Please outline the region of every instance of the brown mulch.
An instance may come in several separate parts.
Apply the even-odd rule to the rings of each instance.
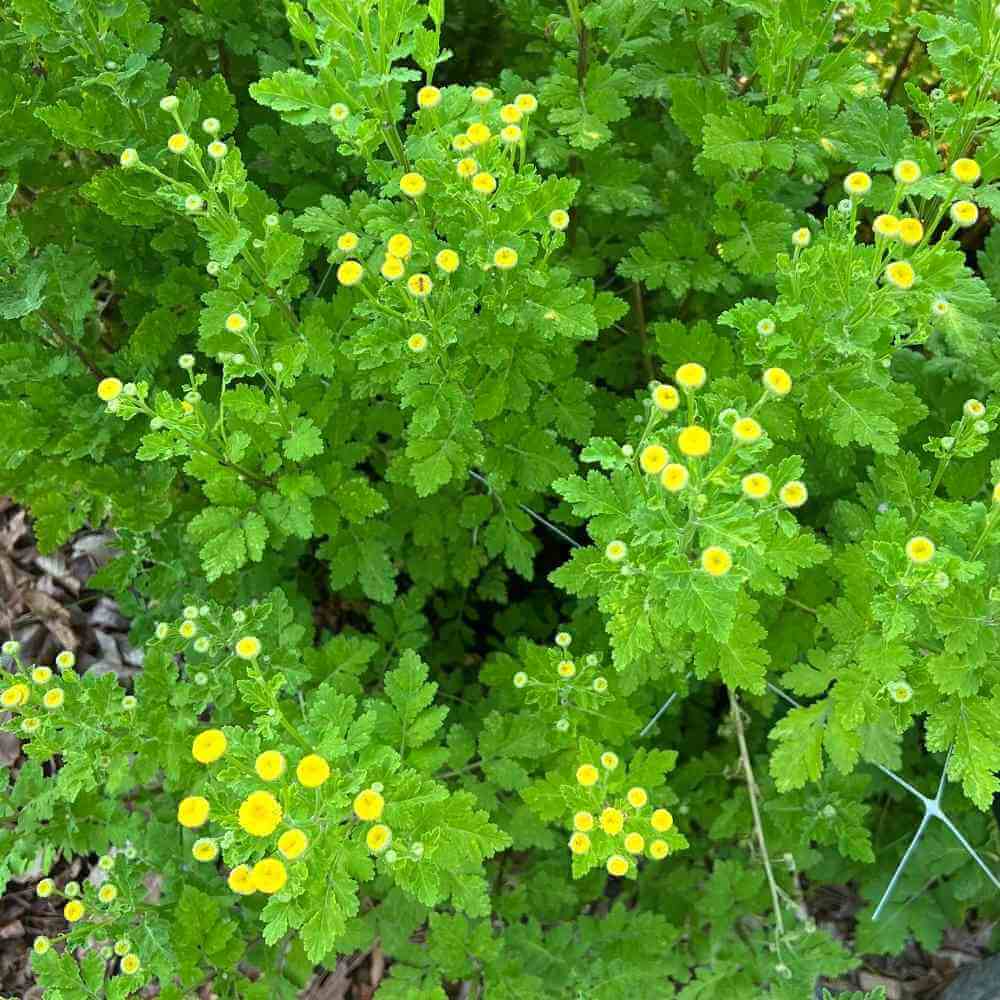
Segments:
[[[128,643],[129,624],[110,597],[87,589],[87,580],[114,555],[112,534],[98,530],[81,531],[57,551],[43,556],[38,550],[26,511],[0,496],[0,640],[15,638],[20,642],[25,661],[51,664],[58,653],[66,648],[76,653],[78,670],[113,671],[124,680],[141,670],[142,654]],[[930,954],[912,942],[897,956],[867,956],[862,967],[846,977],[824,984],[834,992],[885,987],[887,1000],[935,1000],[961,969],[988,956],[993,924],[972,921],[964,928],[946,931],[941,948]],[[43,996],[30,971],[31,942],[40,934],[57,935],[64,924],[57,908],[35,894],[35,884],[44,874],[40,870],[12,880],[0,900],[0,995],[36,1000]],[[385,957],[378,945],[365,953],[339,960],[335,968],[320,970],[300,994],[301,1000],[369,1000],[386,973]],[[813,916],[836,937],[847,939],[860,901],[848,887],[826,887],[829,891]],[[0,733],[0,768],[18,768],[21,757],[19,740],[13,735]],[[85,878],[91,863],[78,857],[50,872],[59,882]],[[208,984],[197,994],[205,1000],[216,996]],[[155,988],[145,995],[156,996]]]

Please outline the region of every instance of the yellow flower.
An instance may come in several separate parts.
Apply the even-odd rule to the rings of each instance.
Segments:
[[[639,461],[640,466],[645,473],[652,475],[660,473],[668,462],[669,456],[668,452],[662,445],[656,444],[652,444],[645,447],[640,454]]]
[[[456,165],[456,172],[460,178],[467,179],[473,177],[478,172],[478,162],[472,157],[465,157],[458,161]]]
[[[594,825],[594,817],[589,811],[579,811],[574,814],[574,828],[579,831],[584,832],[588,832],[592,830]]]
[[[981,169],[979,165],[975,160],[963,157],[955,160],[950,169],[952,176],[961,183],[973,185],[981,178]]]
[[[392,840],[392,831],[386,824],[375,824],[367,831],[366,838],[366,844],[369,850],[373,853],[378,853],[388,847]]]
[[[933,541],[924,536],[915,536],[906,543],[905,550],[907,557],[913,562],[917,564],[921,564],[929,562],[934,556],[936,551],[936,547]]]
[[[380,818],[384,808],[384,798],[381,793],[373,788],[367,788],[359,793],[354,799],[353,808],[356,815],[362,821],[372,821]]]
[[[734,437],[738,441],[742,443],[753,443],[759,440],[763,434],[763,430],[758,421],[751,417],[743,417],[734,422],[731,429]]]
[[[751,499],[762,499],[767,497],[770,493],[772,485],[771,480],[765,473],[750,473],[742,478],[741,485],[744,495]]]
[[[788,394],[792,387],[792,381],[791,377],[785,369],[778,367],[772,367],[765,370],[762,375],[762,382],[766,389],[772,393],[779,396],[784,396]]]
[[[801,227],[793,231],[791,238],[793,245],[799,248],[804,248],[809,246],[812,237],[811,230],[807,227]]]
[[[494,93],[492,89],[484,86],[478,86],[473,89],[471,96],[474,103],[481,106],[489,103],[494,98]]]
[[[757,333],[763,336],[769,336],[775,332],[776,326],[774,320],[769,317],[763,317],[756,325],[756,329]]]
[[[675,380],[683,387],[690,390],[694,390],[702,387],[705,383],[707,376],[705,368],[698,363],[690,362],[680,366],[675,373]]]
[[[174,133],[169,138],[167,142],[167,146],[170,152],[176,154],[182,154],[188,149],[190,142],[189,137],[183,133]]]
[[[932,303],[931,310],[935,316],[946,316],[950,310],[950,304],[947,299],[938,296]]]
[[[30,689],[25,683],[17,683],[4,690],[0,698],[0,707],[7,709],[19,707],[27,702],[30,696]]]
[[[33,941],[32,948],[36,954],[43,955],[49,951],[51,947],[51,940],[46,936],[40,935]]]
[[[391,282],[395,281],[402,277],[405,272],[405,266],[403,261],[391,254],[387,254],[379,271],[385,279]]]
[[[678,446],[683,455],[690,457],[701,457],[707,455],[711,448],[712,441],[710,433],[699,425],[691,425],[683,428],[678,437]]]
[[[418,333],[414,333],[408,338],[407,343],[409,350],[415,353],[420,353],[427,349],[428,344],[428,340],[425,335]]]
[[[583,855],[589,852],[591,848],[591,842],[590,838],[586,833],[577,831],[572,834],[569,840],[568,845],[572,853],[576,855]]]
[[[207,153],[212,159],[219,160],[226,156],[228,149],[227,144],[219,140],[215,140],[207,145]]]
[[[732,558],[729,552],[720,546],[710,546],[703,551],[701,557],[702,568],[711,576],[720,577],[728,573],[732,566]]]
[[[507,125],[517,124],[523,119],[523,113],[514,104],[506,104],[500,108],[500,117],[502,122]]]
[[[458,253],[451,249],[443,249],[436,255],[435,260],[437,267],[444,272],[448,274],[454,273],[458,268],[460,264],[460,259]]]
[[[45,708],[53,710],[59,708],[64,704],[65,698],[65,693],[62,688],[56,687],[47,691],[43,697],[43,704]]]
[[[524,114],[530,114],[537,110],[538,105],[538,101],[533,95],[526,93],[521,93],[516,96],[513,102],[516,108]]]
[[[120,164],[124,169],[129,169],[135,166],[139,163],[139,154],[134,148],[128,147],[120,154]]]
[[[512,145],[520,142],[522,138],[522,131],[520,127],[516,125],[507,125],[499,133],[501,141],[508,145]]]
[[[232,869],[228,877],[227,882],[230,889],[240,895],[249,895],[255,892],[256,888],[253,882],[251,870],[247,864],[241,864]]]
[[[873,230],[877,235],[888,238],[893,238],[899,235],[900,221],[895,215],[889,214],[880,214],[873,220]]]
[[[118,897],[118,891],[117,887],[110,883],[106,883],[98,890],[98,897],[100,902],[107,904],[112,902]]]
[[[302,786],[308,788],[315,788],[320,786],[330,777],[330,768],[325,759],[316,754],[309,754],[298,763],[296,770],[296,778]]]
[[[387,243],[387,249],[390,254],[402,260],[407,259],[411,254],[413,247],[412,239],[403,233],[397,233],[390,237]]]
[[[237,641],[234,648],[236,654],[240,659],[251,660],[255,658],[260,654],[262,647],[260,640],[253,636],[244,636]]]
[[[100,381],[97,388],[97,394],[102,401],[108,402],[116,398],[121,394],[123,387],[123,383],[118,379],[114,377],[107,377]]]
[[[624,824],[624,814],[619,810],[612,807],[606,807],[600,815],[599,824],[602,830],[609,835],[614,836],[621,832]]]
[[[844,189],[847,194],[851,196],[862,196],[867,194],[871,190],[872,182],[870,175],[862,171],[853,171],[846,176],[844,182]]]
[[[616,877],[622,877],[629,871],[629,863],[625,858],[620,855],[614,854],[607,860],[606,868],[609,874]]]
[[[627,556],[628,550],[627,545],[621,540],[616,539],[609,542],[605,549],[605,555],[608,560],[614,563],[620,562]]]
[[[924,234],[924,228],[921,221],[912,217],[905,217],[900,220],[898,233],[900,241],[909,246],[914,246],[920,243]]]
[[[452,148],[458,152],[465,152],[472,147],[472,143],[465,134],[459,134],[452,139]]]
[[[963,228],[969,227],[975,224],[978,219],[979,214],[977,206],[972,202],[967,200],[963,200],[954,203],[951,207],[950,212],[950,217],[955,224]]]
[[[412,198],[417,198],[425,193],[427,186],[425,178],[420,174],[416,172],[408,172],[402,176],[399,183],[401,191],[406,195]]]
[[[364,275],[364,268],[357,260],[346,260],[338,268],[336,274],[339,283],[348,287],[357,285],[362,279]]]
[[[257,775],[264,781],[274,781],[282,776],[286,768],[286,760],[283,754],[275,750],[261,752],[257,757],[254,766]]]
[[[908,683],[902,680],[898,680],[888,685],[889,694],[893,701],[899,704],[904,704],[912,700],[913,694],[913,689]]]
[[[667,832],[673,827],[673,818],[670,812],[664,808],[657,808],[651,815],[650,822],[653,829],[658,832]]]
[[[963,405],[963,413],[967,416],[974,418],[979,418],[985,415],[986,411],[985,405],[980,401],[970,397]]]
[[[282,807],[274,796],[268,791],[254,791],[241,804],[238,811],[238,818],[240,827],[252,836],[261,837],[267,837],[271,835],[280,823],[283,815]]]
[[[898,288],[905,290],[912,288],[915,278],[915,273],[911,264],[907,261],[893,261],[885,268],[885,277],[888,282]]]
[[[178,632],[182,638],[191,639],[197,632],[197,624],[193,621],[183,621],[179,627]]]
[[[513,248],[507,247],[500,247],[494,252],[493,260],[496,267],[502,270],[509,270],[515,267],[518,261],[518,254]]]
[[[669,854],[669,846],[666,841],[659,839],[654,839],[649,846],[650,857],[656,860],[661,860]]]
[[[265,858],[255,864],[250,874],[250,878],[254,888],[268,895],[278,892],[283,888],[287,881],[287,874],[284,864],[276,858]]]
[[[553,209],[548,216],[548,221],[551,228],[558,231],[563,231],[569,226],[570,218],[568,212],[562,209]]]
[[[442,97],[441,91],[437,87],[430,85],[425,85],[418,90],[417,95],[417,102],[419,107],[423,109],[428,109],[436,107],[440,104]]]
[[[69,650],[63,650],[56,656],[55,661],[56,665],[62,670],[72,669],[76,663],[76,658],[74,653]]]
[[[576,668],[573,661],[563,660],[558,664],[557,669],[558,675],[562,678],[566,679],[571,678],[576,675]]]
[[[55,886],[54,881],[50,878],[44,878],[36,885],[36,892],[39,898],[46,898],[50,896],[54,890]]]
[[[277,849],[286,859],[293,860],[302,855],[307,848],[309,843],[307,835],[299,829],[290,829],[281,834],[277,843]]]
[[[224,324],[226,330],[233,333],[239,333],[244,331],[247,327],[248,323],[245,317],[236,311],[227,315]]]
[[[648,795],[645,789],[638,786],[629,789],[626,797],[629,804],[634,808],[638,809],[644,807],[648,801]]]
[[[601,765],[608,770],[613,770],[617,768],[619,764],[619,758],[617,754],[611,751],[606,751],[601,754],[600,759]]]
[[[199,838],[192,846],[192,855],[198,862],[209,862],[215,859],[219,854],[218,846],[215,840],[211,838]]]
[[[585,763],[577,768],[576,775],[576,780],[581,786],[588,787],[592,786],[597,783],[600,774],[595,766],[589,763]]]
[[[134,953],[128,953],[122,958],[121,965],[121,971],[127,975],[132,975],[139,971],[141,964],[139,957]]]
[[[487,172],[479,172],[472,179],[472,188],[479,193],[488,195],[493,193],[496,190],[497,182],[494,176]]]
[[[678,391],[674,386],[666,384],[660,384],[653,389],[652,398],[655,406],[660,410],[664,412],[672,412],[679,406],[680,398]]]
[[[676,493],[685,488],[688,483],[690,478],[688,469],[684,466],[678,463],[669,463],[663,469],[660,476],[660,482],[664,489],[672,493]]]
[[[416,298],[422,299],[426,298],[430,295],[433,288],[433,283],[431,278],[427,274],[420,272],[410,276],[407,282],[407,289],[410,295]]]
[[[893,170],[894,177],[899,183],[906,184],[911,184],[919,181],[922,175],[922,171],[918,163],[910,159],[902,159],[895,164]]]
[[[779,497],[781,501],[786,507],[793,508],[801,507],[808,500],[808,491],[804,483],[797,480],[793,480],[782,486],[779,492]]]
[[[469,126],[465,134],[473,146],[477,146],[482,145],[490,139],[492,134],[490,128],[482,122],[476,122]]]
[[[626,835],[624,842],[625,850],[632,854],[641,854],[645,845],[645,841],[642,835],[637,832],[631,832]]]
[[[84,903],[78,900],[71,900],[65,904],[63,911],[63,915],[68,922],[73,923],[77,922],[85,915],[86,909]]]
[[[220,729],[208,729],[199,734],[194,740],[192,746],[192,755],[196,761],[206,764],[211,763],[221,758],[227,749],[227,738]]]

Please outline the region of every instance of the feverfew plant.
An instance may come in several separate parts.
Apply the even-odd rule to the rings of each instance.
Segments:
[[[0,881],[30,878],[53,919],[32,943],[31,965],[46,997],[295,996],[318,967],[377,948],[371,983],[378,998],[675,996],[815,996],[817,985],[914,939],[930,950],[971,912],[996,920],[999,861],[990,809],[999,790],[1000,455],[997,429],[1000,157],[994,93],[1000,62],[1000,19],[985,0],[904,15],[877,1],[683,6],[601,0],[557,6],[342,0],[190,9],[16,2],[2,23],[6,126],[1,144],[0,491],[29,507],[46,552],[88,523],[113,533],[115,555],[89,583],[116,598],[145,657],[135,681],[92,669],[83,649],[34,663],[10,635],[0,658],[0,728],[17,736],[22,755],[0,780]],[[821,908],[829,885],[850,901],[835,935]]]

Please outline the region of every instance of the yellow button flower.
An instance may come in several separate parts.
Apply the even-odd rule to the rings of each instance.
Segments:
[[[763,473],[750,473],[742,478],[741,483],[741,487],[744,495],[751,499],[762,499],[767,497],[770,493],[772,487],[772,483],[770,477]]]
[[[922,171],[918,163],[911,159],[902,159],[895,164],[893,170],[894,177],[899,183],[906,184],[911,184],[919,181],[922,175]]]
[[[655,860],[661,860],[669,854],[669,846],[666,841],[659,839],[654,839],[649,846],[649,856]]]
[[[52,677],[52,669],[46,666],[37,666],[31,672],[31,678],[33,682],[38,685],[45,685]]]
[[[170,152],[176,154],[182,154],[188,149],[190,142],[189,137],[183,133],[174,133],[169,138],[167,142],[167,147]]]
[[[101,903],[109,904],[115,900],[118,895],[118,891],[117,887],[110,883],[105,883],[100,888],[98,892],[98,898]]]
[[[711,576],[720,577],[728,573],[732,566],[732,558],[729,552],[720,546],[710,546],[703,551],[701,557],[702,568]]]
[[[516,108],[524,114],[532,114],[538,107],[538,101],[534,95],[526,93],[521,93],[516,96],[513,102]]]
[[[664,808],[657,808],[651,815],[650,822],[653,829],[658,832],[667,832],[673,827],[673,818],[670,812]]]
[[[422,299],[426,298],[430,295],[433,288],[433,280],[426,274],[421,272],[411,275],[407,281],[407,290],[412,297]]]
[[[699,425],[691,425],[684,428],[678,436],[678,447],[683,454],[689,457],[702,457],[708,454],[711,448],[712,442],[710,433]]]
[[[238,312],[233,312],[228,314],[224,322],[225,329],[230,332],[235,333],[241,333],[247,328],[248,322],[246,318]]]
[[[785,396],[790,392],[793,384],[791,377],[785,369],[778,367],[772,367],[765,370],[762,375],[762,382],[765,388],[770,392],[779,396]]]
[[[793,246],[800,248],[804,248],[810,245],[812,237],[811,230],[807,227],[801,227],[793,231],[791,239]]]
[[[574,661],[564,660],[557,665],[557,672],[560,677],[565,679],[572,678],[576,673],[576,668],[573,662]]]
[[[355,798],[353,808],[356,816],[363,821],[372,821],[380,818],[384,808],[384,798],[381,793],[373,788],[367,788],[359,793]]]
[[[97,394],[102,401],[109,402],[119,396],[123,389],[123,383],[118,379],[114,377],[107,377],[100,381],[97,388]]]
[[[648,794],[644,788],[638,786],[634,786],[628,790],[626,798],[629,804],[634,808],[638,809],[644,807],[648,801]]]
[[[660,482],[664,489],[672,493],[677,493],[686,487],[689,481],[690,477],[688,469],[684,466],[678,463],[669,463],[663,469],[660,476]]]
[[[394,256],[402,260],[407,259],[412,254],[413,244],[411,238],[405,234],[401,233],[396,233],[388,239],[386,246],[389,253]]]
[[[672,412],[679,406],[680,398],[678,391],[673,385],[661,384],[655,387],[652,392],[652,397],[654,405],[662,412]]]
[[[624,842],[625,849],[631,854],[640,854],[644,851],[645,842],[644,838],[639,832],[631,832],[626,835]]]
[[[602,830],[609,835],[614,836],[621,832],[624,825],[624,814],[619,810],[612,807],[607,807],[601,813],[599,820],[599,824]]]
[[[911,264],[907,261],[892,261],[885,269],[885,277],[888,282],[899,289],[906,290],[910,289],[913,285],[915,278],[915,272]]]
[[[847,194],[851,196],[862,196],[867,194],[871,190],[872,182],[870,175],[862,171],[853,171],[846,176],[844,182],[844,189]]]
[[[208,800],[201,796],[190,796],[181,800],[178,806],[177,817],[179,823],[186,828],[197,828],[203,825],[208,820],[210,808]]]
[[[251,872],[251,880],[254,887],[259,891],[268,895],[273,894],[281,890],[287,882],[287,872],[284,865],[278,858],[265,858],[255,864]]]
[[[569,226],[570,218],[568,212],[562,209],[553,209],[548,216],[548,221],[551,228],[557,231],[563,231]]]
[[[620,562],[627,556],[628,548],[626,544],[620,540],[616,539],[609,542],[605,549],[605,555],[608,560],[614,563]]]
[[[430,85],[425,85],[418,90],[417,95],[417,100],[418,106],[422,109],[430,109],[436,107],[441,103],[442,93],[437,87]]]
[[[698,363],[690,362],[682,365],[678,368],[675,374],[675,381],[683,387],[690,390],[694,390],[700,388],[704,385],[707,378],[707,373],[704,367]]]
[[[733,424],[731,430],[733,435],[736,440],[742,443],[753,443],[759,440],[763,434],[763,430],[758,421],[751,417],[744,417],[736,420]]]
[[[357,260],[348,260],[340,264],[336,273],[339,284],[349,287],[357,285],[362,279],[364,275],[364,268]]]
[[[217,843],[213,838],[199,838],[192,846],[192,855],[198,862],[209,862],[214,860],[218,855],[219,851]]]
[[[576,780],[581,786],[588,787],[593,786],[599,780],[599,773],[596,767],[590,763],[586,763],[577,767],[576,776]]]
[[[506,271],[514,268],[518,261],[518,254],[513,248],[507,247],[500,247],[495,252],[493,258],[494,263],[497,268]]]
[[[479,193],[487,195],[491,194],[496,190],[497,184],[496,178],[491,174],[487,172],[479,172],[472,179],[472,188]]]
[[[936,550],[934,542],[925,536],[915,536],[906,543],[905,550],[907,557],[913,562],[917,564],[921,564],[929,562],[934,557]]]
[[[473,90],[471,95],[473,102],[480,106],[488,104],[494,98],[494,93],[492,89],[484,86],[476,86]]]
[[[360,239],[358,235],[350,230],[340,235],[337,240],[337,246],[339,250],[346,252],[353,251],[359,245]]]
[[[588,832],[592,830],[594,826],[594,817],[589,811],[579,811],[574,814],[574,828],[579,831],[584,832]]]
[[[385,279],[391,282],[397,280],[403,276],[405,272],[405,266],[403,261],[391,254],[387,254],[380,268],[380,272]]]
[[[349,116],[350,112],[348,106],[340,102],[337,102],[330,106],[328,114],[332,121],[339,124],[345,122]]]
[[[500,108],[500,117],[502,122],[507,125],[514,124],[518,124],[523,119],[523,113],[514,104],[506,104]]]
[[[263,751],[256,757],[254,767],[257,774],[263,781],[274,781],[282,776],[286,768],[286,760],[283,754],[276,750]]]
[[[667,450],[661,445],[657,444],[652,444],[645,447],[640,454],[639,461],[640,466],[645,473],[652,475],[659,474],[667,464],[669,457]]]
[[[980,179],[982,171],[979,165],[975,160],[963,157],[955,160],[950,169],[952,176],[961,183],[973,185]]]
[[[920,220],[912,217],[905,217],[900,220],[898,235],[901,242],[908,246],[914,246],[920,243],[924,234],[924,226]]]
[[[426,192],[427,186],[426,179],[420,174],[416,172],[408,172],[402,176],[399,183],[401,191],[406,195],[412,198],[418,198]]]
[[[798,480],[793,480],[782,486],[779,492],[779,498],[786,507],[793,508],[798,508],[805,504],[808,498],[808,491],[804,483]]]
[[[465,157],[458,161],[456,165],[456,172],[458,176],[464,179],[468,179],[473,177],[477,174],[478,168],[478,163],[473,157]]]
[[[383,850],[388,847],[392,840],[392,831],[386,824],[375,824],[367,831],[366,838],[366,844],[369,850],[373,853],[379,853]]]
[[[64,918],[71,923],[78,922],[85,915],[86,911],[84,903],[78,900],[71,900],[65,904],[63,911]]]
[[[629,863],[625,858],[620,855],[615,854],[610,857],[606,864],[606,868],[609,874],[616,877],[622,877],[629,871]]]
[[[963,228],[967,228],[975,224],[979,216],[979,212],[977,207],[973,202],[966,200],[962,200],[954,203],[951,207],[950,212],[950,216],[953,222],[958,226]]]
[[[282,807],[274,796],[268,791],[254,791],[241,804],[238,811],[238,818],[241,828],[253,836],[260,837],[266,837],[271,835],[280,823],[283,815]]]
[[[414,353],[422,353],[428,347],[428,340],[426,336],[420,333],[414,333],[407,339],[407,347]]]
[[[459,134],[454,137],[452,141],[452,148],[458,152],[465,152],[471,148],[472,148],[472,143],[465,134]]]
[[[458,254],[452,249],[443,249],[435,256],[435,263],[439,269],[448,274],[454,273],[458,268],[460,264],[460,259]]]
[[[241,659],[252,660],[260,654],[262,647],[260,640],[253,636],[245,636],[238,640],[234,647],[236,655]]]
[[[277,849],[286,859],[293,860],[302,855],[308,846],[309,840],[306,834],[298,829],[290,829],[281,834],[277,843]]]
[[[121,969],[124,974],[129,975],[134,975],[141,967],[141,961],[138,955],[130,952],[123,956],[121,962]]]
[[[873,231],[878,235],[887,238],[894,238],[899,235],[900,221],[894,214],[880,214],[873,220]]]
[[[192,746],[192,755],[197,762],[208,764],[220,759],[226,751],[228,743],[226,737],[220,729],[208,729],[199,734],[194,740]]]
[[[588,853],[591,848],[591,839],[585,832],[576,831],[571,836],[569,840],[568,845],[572,853],[576,855],[583,855]]]
[[[256,887],[253,882],[251,870],[247,864],[241,864],[232,869],[228,877],[227,884],[231,890],[241,895],[251,895],[256,891]]]
[[[620,762],[617,754],[611,751],[604,751],[600,757],[600,764],[607,770],[615,770],[618,766]]]
[[[508,145],[513,145],[519,143],[522,138],[522,131],[520,127],[516,125],[507,125],[499,133],[501,141]]]
[[[484,144],[490,139],[492,134],[490,128],[482,122],[476,122],[469,126],[466,132],[466,136],[474,146],[479,146]]]
[[[21,683],[17,683],[4,690],[0,698],[0,707],[7,709],[19,707],[26,703],[30,696],[30,690],[27,684]]]
[[[46,709],[54,710],[60,708],[64,704],[65,698],[64,689],[56,687],[46,692],[43,697],[43,704]]]

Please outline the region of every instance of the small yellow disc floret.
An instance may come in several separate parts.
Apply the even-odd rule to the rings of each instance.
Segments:
[[[665,840],[657,838],[652,841],[649,846],[649,856],[655,860],[661,860],[669,854],[669,846]]]
[[[915,272],[911,264],[907,261],[893,261],[885,268],[885,276],[887,281],[894,286],[903,290],[908,290],[913,286],[915,278]]]
[[[368,788],[359,793],[354,800],[353,807],[356,816],[363,821],[372,821],[380,818],[384,808],[384,799],[381,793],[372,788]]]
[[[234,648],[237,657],[246,660],[252,660],[260,654],[262,647],[260,640],[253,636],[244,636],[237,641]]]
[[[917,564],[921,564],[929,562],[934,556],[936,551],[936,547],[933,541],[925,536],[915,536],[906,543],[905,550],[907,557],[913,562]]]
[[[254,768],[258,776],[265,781],[274,781],[281,777],[286,769],[286,760],[283,754],[275,750],[269,750],[258,754],[254,764]]]
[[[609,874],[615,877],[622,877],[629,871],[629,861],[620,855],[615,854],[610,857],[606,864],[606,868]]]
[[[711,576],[719,577],[728,573],[732,566],[732,557],[727,550],[719,546],[710,546],[703,551],[701,557],[702,568]]]
[[[591,812],[585,811],[579,811],[574,814],[574,828],[579,831],[586,832],[590,832],[594,826],[594,818]]]
[[[280,823],[283,815],[282,807],[274,796],[268,791],[254,791],[241,804],[238,811],[238,820],[242,829],[253,836],[260,837],[267,837],[271,835]]]
[[[123,389],[123,383],[118,379],[114,377],[107,377],[100,381],[97,388],[97,394],[102,401],[109,402],[119,396]]]
[[[785,396],[790,392],[793,384],[791,377],[787,371],[780,367],[772,367],[765,370],[762,375],[762,380],[763,384],[768,391],[779,396]]]
[[[846,176],[844,182],[844,190],[850,196],[862,196],[867,194],[871,190],[872,182],[870,175],[862,171],[853,171]]]
[[[417,198],[424,194],[427,188],[427,183],[425,178],[420,174],[416,172],[408,172],[402,176],[399,183],[401,191],[406,195],[412,198]]]
[[[571,852],[576,855],[583,855],[588,853],[591,848],[591,838],[584,832],[577,831],[572,834],[568,843]]]
[[[914,246],[920,243],[924,234],[924,227],[921,221],[913,217],[905,217],[900,220],[899,225],[898,236],[901,242],[908,246]]]
[[[786,507],[793,508],[801,507],[808,499],[808,491],[804,483],[798,480],[793,480],[782,486],[779,492],[779,498]]]
[[[952,176],[961,183],[973,185],[980,179],[982,171],[979,165],[975,160],[963,157],[955,160],[950,169]]]
[[[678,368],[675,374],[675,381],[683,387],[690,390],[694,390],[700,388],[704,385],[707,378],[707,374],[705,369],[701,364],[690,362],[682,365]]]
[[[588,762],[579,766],[576,772],[576,780],[581,786],[588,787],[593,786],[599,780],[599,773],[596,767]]]
[[[690,475],[688,470],[685,466],[678,463],[668,463],[663,469],[660,476],[660,483],[668,492],[675,493],[679,492],[686,487],[690,479]]]
[[[309,839],[303,831],[298,829],[290,829],[281,834],[277,843],[278,850],[286,859],[293,860],[301,856],[308,847]]]
[[[251,895],[256,891],[256,887],[253,882],[251,870],[249,866],[245,864],[241,864],[232,869],[228,877],[227,882],[230,889],[234,892],[241,895]]]
[[[401,233],[397,233],[390,237],[386,245],[388,252],[392,255],[402,260],[407,259],[412,252],[413,246],[411,238],[405,234]]]
[[[667,832],[673,827],[673,818],[670,812],[664,808],[657,808],[652,814],[650,818],[650,822],[653,829],[658,832]]]
[[[629,804],[634,808],[638,809],[644,807],[648,801],[648,794],[645,789],[639,786],[634,786],[628,790],[626,797]]]
[[[209,816],[210,808],[208,800],[201,796],[190,796],[182,799],[178,806],[177,817],[179,823],[184,827],[193,829],[204,825]]]
[[[197,762],[206,764],[211,763],[221,758],[227,749],[227,738],[220,729],[209,729],[202,732],[195,737],[192,746],[192,755]]]
[[[639,832],[631,832],[626,835],[624,842],[625,849],[631,854],[640,854],[644,851],[645,842],[644,838]]]
[[[678,437],[677,446],[683,454],[689,457],[702,457],[708,454],[711,449],[712,441],[711,434],[704,428],[698,425],[691,425],[683,428]]]
[[[369,850],[373,853],[378,853],[385,849],[391,842],[392,838],[392,831],[386,824],[375,824],[368,831],[366,835],[366,844]]]
[[[750,473],[742,478],[741,485],[744,495],[751,499],[762,499],[767,497],[770,493],[772,486],[770,477],[763,473]]]
[[[602,812],[599,819],[599,824],[602,830],[610,836],[614,836],[620,833],[624,825],[624,816],[621,811],[613,807],[607,807]]]
[[[657,475],[663,470],[669,460],[669,454],[663,446],[658,444],[652,444],[645,447],[640,454],[639,463],[642,471],[650,475]]]
[[[652,398],[655,406],[662,412],[672,412],[678,408],[680,401],[680,397],[677,390],[674,386],[666,384],[660,384],[653,389]]]
[[[251,872],[250,878],[254,888],[268,895],[278,892],[283,888],[287,881],[287,872],[285,866],[278,858],[265,858],[255,864]]]
[[[322,785],[330,776],[330,766],[324,758],[316,754],[308,754],[298,764],[296,770],[296,778],[302,786],[308,788],[316,788]]]

